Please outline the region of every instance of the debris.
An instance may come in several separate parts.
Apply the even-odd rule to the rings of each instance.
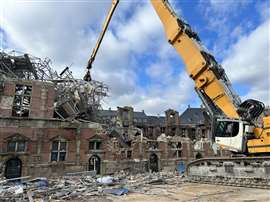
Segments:
[[[181,174],[185,173],[186,169],[186,165],[182,162],[180,162],[177,166],[176,168],[179,173]]]
[[[155,180],[151,180],[151,181],[147,183],[150,184],[155,184],[156,185],[161,184],[165,184],[167,183],[163,180],[165,179],[153,179]]]
[[[122,171],[111,176],[105,176],[98,178],[94,176],[84,175],[86,176],[67,176],[56,178],[46,179],[48,178],[41,177],[30,180],[25,180],[22,182],[10,181],[6,181],[0,185],[0,197],[1,201],[27,201],[34,202],[32,201],[69,200],[79,201],[89,197],[89,196],[102,197],[109,197],[108,194],[112,197],[122,196],[130,192],[135,192],[149,194],[157,194],[153,191],[151,191],[152,188],[164,184],[172,185],[181,183],[183,181],[180,176],[174,173],[165,172],[155,173],[144,173],[133,175]]]
[[[75,79],[68,66],[59,74],[50,67],[51,60],[47,58],[43,60],[28,54],[21,54],[13,51],[9,53],[0,52],[0,92],[1,90],[1,83],[5,80],[15,79],[32,80],[42,81],[52,83],[54,84],[56,93],[56,99],[54,107],[54,111],[57,116],[57,118],[70,120],[79,119],[94,121],[97,112],[100,108],[100,104],[102,99],[107,96],[108,88],[104,83],[98,81],[92,80],[88,82],[80,79]],[[22,113],[21,111],[16,111],[17,114]]]
[[[23,186],[19,185],[14,187],[13,186],[15,195],[22,194],[23,192]]]
[[[98,183],[103,184],[108,184],[106,185],[111,184],[113,183],[113,178],[110,176],[103,176],[105,177],[98,178],[97,181]]]
[[[34,186],[38,188],[47,188],[48,186],[48,182],[47,178],[36,178],[34,179],[29,181],[29,183],[33,183]]]
[[[25,176],[23,177],[13,178],[9,179],[5,179],[0,181],[0,185],[3,184],[5,184],[9,182],[12,182],[25,180],[30,178],[30,176]]]
[[[128,189],[126,188],[113,188],[111,189],[104,189],[103,192],[106,193],[107,193],[120,196],[128,193]]]
[[[32,195],[33,195],[31,191],[27,191],[27,197],[28,195],[29,202],[34,202]]]
[[[66,176],[96,176],[96,171],[94,170],[92,171],[86,171],[78,172],[66,173]]]

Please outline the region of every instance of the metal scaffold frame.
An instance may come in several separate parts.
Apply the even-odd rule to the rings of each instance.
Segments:
[[[0,52],[0,82],[8,79],[34,80],[54,83],[56,95],[55,98],[54,108],[56,116],[62,119],[69,119],[67,120],[78,119],[91,120],[95,119],[96,113],[100,108],[102,99],[108,94],[108,86],[101,82],[93,80],[89,82],[74,78],[68,66],[59,74],[50,67],[51,60],[48,58],[42,59],[22,53],[13,51],[9,53]]]

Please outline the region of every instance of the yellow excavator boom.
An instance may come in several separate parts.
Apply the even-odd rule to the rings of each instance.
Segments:
[[[205,52],[202,46],[199,42],[198,37],[190,28],[189,25],[177,17],[177,16],[171,8],[168,2],[163,0],[150,0],[162,23],[169,42],[176,49],[178,53],[181,57],[186,66],[186,69],[190,77],[194,80],[196,89],[201,91],[208,96],[210,100],[211,100],[222,110],[224,114],[231,118],[239,119],[239,115],[233,99],[232,99],[223,83],[219,79],[215,73],[214,66],[216,62],[212,60],[211,55]]]
[[[119,2],[119,0],[112,0],[111,9],[110,7],[109,13],[108,13],[105,21],[103,25],[103,27],[96,44],[88,61],[87,66],[87,72],[85,76],[84,75],[84,80],[87,81],[91,81],[90,69],[92,68],[92,65],[94,61],[100,46],[106,32],[111,19],[114,12]]]

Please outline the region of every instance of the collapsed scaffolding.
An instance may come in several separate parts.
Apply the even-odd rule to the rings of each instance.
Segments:
[[[102,82],[93,80],[89,82],[84,81],[80,79],[75,79],[68,66],[59,74],[50,67],[51,61],[49,58],[41,59],[27,54],[23,54],[13,51],[8,53],[4,52],[0,52],[0,88],[2,88],[4,80],[36,80],[46,82],[52,82],[54,85],[56,94],[54,102],[54,107],[55,117],[67,120],[88,120],[92,121],[96,119],[96,115],[101,106],[102,99],[107,96],[108,90],[108,86]]]

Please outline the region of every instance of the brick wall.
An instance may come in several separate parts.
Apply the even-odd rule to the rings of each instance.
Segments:
[[[0,116],[3,117],[11,117],[12,115],[12,111],[13,103],[15,92],[15,88],[16,84],[24,85],[28,85],[32,86],[32,88],[30,110],[29,118],[52,118],[53,116],[54,111],[53,107],[55,95],[54,85],[53,84],[49,82],[33,81],[23,81],[17,80],[19,81],[5,81],[4,84],[4,89],[2,94],[0,94]]]

